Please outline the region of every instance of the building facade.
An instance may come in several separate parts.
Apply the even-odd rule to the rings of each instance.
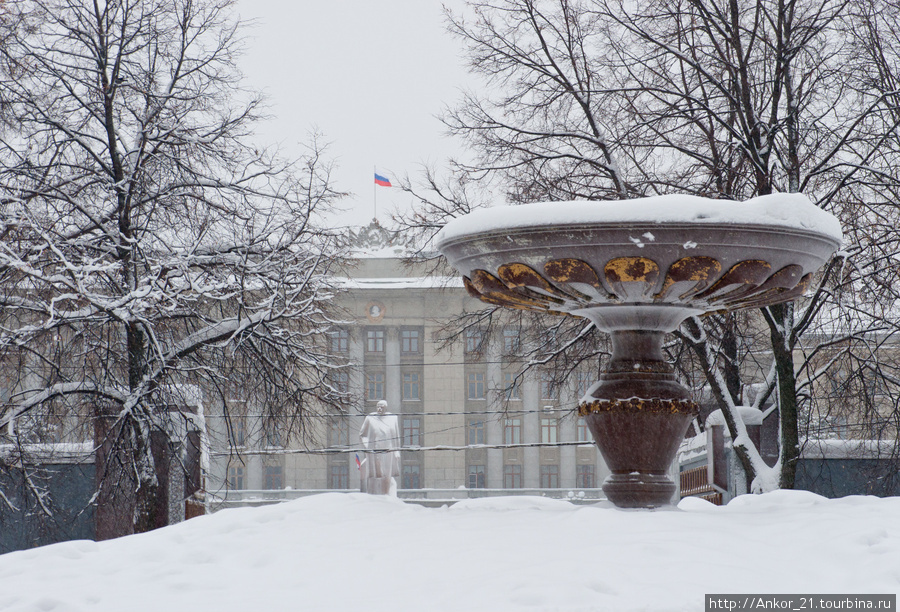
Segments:
[[[534,368],[524,373],[516,355],[520,340],[517,328],[494,329],[490,334],[474,324],[448,343],[446,324],[463,313],[481,310],[485,306],[467,295],[459,277],[440,277],[404,263],[401,249],[390,247],[391,234],[374,223],[357,234],[352,275],[338,280],[342,290],[335,300],[337,323],[328,335],[328,349],[335,361],[347,365],[331,375],[334,386],[347,391],[350,398],[345,410],[314,419],[314,432],[305,445],[288,442],[282,448],[272,444],[250,413],[242,429],[241,447],[231,452],[220,443],[229,437],[210,420],[212,454],[210,491],[221,501],[229,504],[285,498],[321,490],[360,490],[356,457],[362,457],[358,433],[364,418],[383,399],[400,421],[402,467],[398,485],[401,497],[426,497],[426,491],[442,491],[438,498],[519,492],[593,499],[601,495],[599,487],[608,472],[583,421],[575,413],[577,400],[595,380],[593,372],[580,375],[570,384],[556,388]]]

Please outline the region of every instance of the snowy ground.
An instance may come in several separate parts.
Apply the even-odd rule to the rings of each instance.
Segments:
[[[507,610],[645,610],[702,611],[705,593],[898,593],[900,589],[900,500],[859,497],[829,500],[805,492],[783,491],[760,496],[743,496],[722,509],[698,500],[684,500],[677,510],[623,511],[605,505],[583,506],[535,497],[510,497],[463,501],[450,508],[428,509],[394,499],[354,494],[320,494],[275,506],[229,510],[150,533],[101,543],[78,541],[0,556],[0,609],[25,610],[193,611],[306,610],[422,611]]]

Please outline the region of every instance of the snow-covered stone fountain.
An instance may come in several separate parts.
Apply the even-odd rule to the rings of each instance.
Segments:
[[[437,247],[462,274],[468,293],[486,303],[553,314],[583,316],[612,337],[613,355],[600,379],[581,400],[579,407],[612,474],[602,486],[607,497],[619,507],[654,507],[670,503],[676,487],[666,473],[698,407],[662,355],[664,335],[676,329],[688,316],[768,305],[800,297],[816,272],[840,245],[842,236],[839,221],[798,194],[778,194],[737,202],[685,196],[666,196],[610,202],[554,202],[482,209],[449,222],[436,237]]]

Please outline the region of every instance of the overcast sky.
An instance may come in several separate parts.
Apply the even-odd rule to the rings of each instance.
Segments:
[[[247,29],[247,51],[242,67],[251,86],[267,94],[273,119],[259,130],[259,141],[279,144],[283,150],[297,154],[311,131],[317,128],[331,144],[329,153],[337,161],[336,188],[354,193],[344,204],[350,208],[340,219],[347,224],[366,224],[373,218],[373,168],[393,179],[406,173],[415,176],[423,162],[442,166],[447,157],[460,152],[460,144],[444,135],[444,128],[435,116],[458,99],[468,77],[461,57],[460,44],[445,32],[442,4],[459,7],[462,0],[381,0],[239,0],[238,11],[242,19],[256,21],[255,26]],[[378,219],[386,223],[392,207],[409,202],[399,189],[377,187]]]

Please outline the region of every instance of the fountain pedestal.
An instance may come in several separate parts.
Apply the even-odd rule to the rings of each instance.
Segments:
[[[667,473],[697,407],[661,353],[663,339],[689,316],[769,305],[802,297],[817,269],[832,255],[842,241],[839,222],[798,194],[780,194],[740,203],[683,196],[669,196],[614,202],[559,202],[484,209],[452,221],[435,237],[438,248],[463,275],[464,284],[471,296],[493,305],[589,318],[598,329],[612,335],[613,358],[578,407],[612,473],[602,487],[617,506],[646,508],[669,504],[676,488]]]
[[[612,333],[613,355],[599,382],[592,387],[577,409],[589,428],[612,475],[603,484],[604,494],[619,507],[655,507],[669,503],[676,489],[667,472],[691,421],[699,413],[699,406],[691,400],[689,391],[676,381],[673,370],[665,360],[662,353],[663,331],[621,330]]]

